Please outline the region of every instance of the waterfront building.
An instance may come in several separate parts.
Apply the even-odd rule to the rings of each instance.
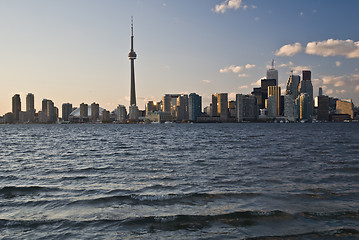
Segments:
[[[227,121],[228,119],[228,93],[215,93],[214,95],[216,99],[217,103],[217,106],[215,107],[213,101],[212,104],[212,108],[213,108],[217,108],[217,116],[219,116],[222,122],[223,121]],[[213,97],[212,98],[213,100]]]
[[[34,122],[35,115],[34,100],[34,95],[32,93],[28,93],[26,97],[26,121],[29,122]]]
[[[178,122],[184,121],[188,121],[188,95],[181,95],[177,98],[176,111],[176,121],[180,121]]]
[[[14,122],[19,122],[19,117],[21,109],[21,103],[20,96],[19,94],[15,94],[12,98],[12,112],[14,115]]]
[[[300,81],[300,76],[298,75],[293,75],[293,71],[291,75],[290,75],[286,85],[286,90],[285,94],[288,95],[292,95],[294,100],[295,99],[298,97],[298,89]]]
[[[162,123],[172,121],[172,115],[168,112],[159,111],[155,111],[153,112],[148,112],[150,113],[146,115],[145,120],[146,121],[153,122],[157,122]]]
[[[329,121],[329,98],[328,96],[320,95],[317,98],[317,120],[322,121]]]
[[[276,98],[273,94],[271,97],[270,95],[266,101],[267,114],[269,116],[267,117],[274,118],[277,116],[276,113]]]
[[[310,99],[310,98],[309,94],[305,93],[301,93],[298,97],[296,103],[297,101],[298,116],[299,120],[307,121],[311,119]]]
[[[105,109],[103,109],[102,112],[102,121],[103,123],[107,123],[111,122],[110,112]]]
[[[89,114],[87,113],[89,113],[88,109],[89,111],[89,107],[88,104],[82,103],[80,105],[80,122],[88,122],[89,118]]]
[[[353,119],[354,117],[354,106],[352,102],[352,100],[337,100],[336,103],[336,113],[339,114],[346,114],[350,116],[350,119]]]
[[[268,108],[271,107],[271,110],[268,109],[268,114],[271,117],[279,116],[280,115],[281,91],[281,87],[277,86],[268,86],[268,103],[270,97],[274,96],[275,97],[270,99],[275,99],[270,101],[271,104],[268,104]]]
[[[94,102],[94,103],[91,104],[91,121],[93,122],[97,122],[99,119],[99,104],[98,104]]]
[[[202,106],[202,97],[195,93],[191,93],[190,95],[189,93],[189,102],[188,106],[189,120],[194,122],[198,120],[196,119],[201,115],[202,111],[201,112]]]
[[[129,120],[132,122],[134,122],[138,121],[139,115],[139,111],[137,106],[136,105],[133,105],[129,106]]]
[[[210,106],[210,116],[213,117],[217,117],[218,115],[218,100],[216,94],[212,94],[212,102]]]
[[[117,121],[121,122],[125,122],[127,118],[127,114],[126,107],[123,105],[119,105],[117,108]]]
[[[47,100],[47,106],[46,111],[47,109],[46,116],[46,122],[49,123],[55,123],[56,121],[57,120],[55,107],[53,101],[49,100]]]
[[[237,122],[250,121],[254,121],[258,119],[258,110],[257,99],[255,96],[251,95],[236,94],[236,118]]]
[[[293,95],[289,94],[290,95],[284,95],[284,116],[287,120],[291,122],[295,122],[296,121],[298,117],[297,116],[297,112],[295,103],[295,99],[294,99]]]
[[[72,111],[72,104],[68,103],[64,103],[63,105],[62,103],[62,121],[69,121],[69,117]]]

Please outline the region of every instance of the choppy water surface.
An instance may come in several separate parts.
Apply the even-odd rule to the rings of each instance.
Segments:
[[[146,125],[0,125],[1,152],[0,156],[0,238],[7,239],[236,239],[359,239],[359,124],[160,124]]]

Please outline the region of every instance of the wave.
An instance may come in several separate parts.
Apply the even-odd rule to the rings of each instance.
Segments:
[[[285,239],[291,240],[296,239],[294,240],[307,239],[343,239],[341,238],[350,239],[358,239],[359,235],[359,231],[355,229],[347,228],[340,228],[336,229],[333,229],[325,231],[311,232],[304,233],[298,234],[287,235],[271,236],[265,236],[255,237],[245,238],[248,240],[287,240]]]
[[[89,228],[108,229],[109,226],[116,226],[117,230],[122,229],[128,231],[144,231],[148,232],[163,231],[200,231],[206,228],[210,232],[210,228],[213,227],[218,231],[218,226],[228,226],[236,228],[257,228],[263,226],[268,227],[268,223],[287,222],[295,223],[299,219],[297,214],[292,214],[277,210],[272,211],[242,211],[212,215],[180,215],[158,216],[149,216],[120,219],[113,218],[113,219],[76,220],[64,219],[42,220],[18,220],[0,219],[0,229],[16,229],[17,232],[20,229],[44,229],[45,226],[50,232],[52,228],[58,230],[78,229]],[[245,236],[249,239],[314,239],[350,237],[353,239],[359,237],[359,229],[351,228],[320,229],[320,226],[317,231],[300,233],[283,233],[284,235],[274,236]],[[343,213],[339,212],[333,214],[337,216],[350,216],[356,219],[359,213]],[[298,214],[303,215],[304,213]]]
[[[42,192],[56,191],[58,190],[57,188],[53,188],[37,186],[6,186],[0,189],[0,196],[2,196],[6,198],[12,198],[17,196],[21,196],[30,194],[34,194]]]
[[[199,204],[204,204],[202,203],[207,202],[229,198],[247,198],[260,196],[262,194],[256,193],[219,193],[215,194],[199,193],[191,193],[189,194],[175,194],[153,195],[138,195],[130,194],[126,195],[106,196],[98,198],[90,199],[80,200],[70,203],[70,205],[75,204],[96,204],[112,203],[134,205],[163,205],[186,204],[192,205]]]

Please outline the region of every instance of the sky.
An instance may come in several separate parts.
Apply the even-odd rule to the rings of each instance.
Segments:
[[[209,105],[212,93],[227,92],[230,100],[234,100],[237,93],[248,94],[259,85],[259,79],[264,78],[273,58],[279,73],[279,83],[283,92],[291,71],[300,75],[302,70],[311,70],[314,89],[314,96],[318,96],[318,88],[322,86],[324,94],[342,99],[352,99],[355,105],[359,105],[359,33],[358,29],[359,15],[359,1],[309,0],[294,1],[280,0],[85,0],[0,0],[0,7],[0,116],[11,111],[11,99],[14,94],[20,94],[23,112],[26,107],[26,93],[35,94],[35,107],[37,111],[41,110],[41,99],[51,99],[61,111],[61,105],[68,102],[77,107],[82,103],[99,103],[101,107],[113,111],[119,104],[129,106],[130,84],[130,62],[127,56],[130,49],[131,15],[134,19],[134,48],[137,54],[135,65],[137,106],[143,110],[147,101],[160,101],[163,95],[169,93],[179,93],[188,94],[194,92],[202,96],[204,107]]]

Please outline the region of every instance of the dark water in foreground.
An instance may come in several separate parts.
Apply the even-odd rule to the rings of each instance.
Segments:
[[[169,124],[153,125],[0,125],[0,239],[252,239],[359,239],[359,124]]]

